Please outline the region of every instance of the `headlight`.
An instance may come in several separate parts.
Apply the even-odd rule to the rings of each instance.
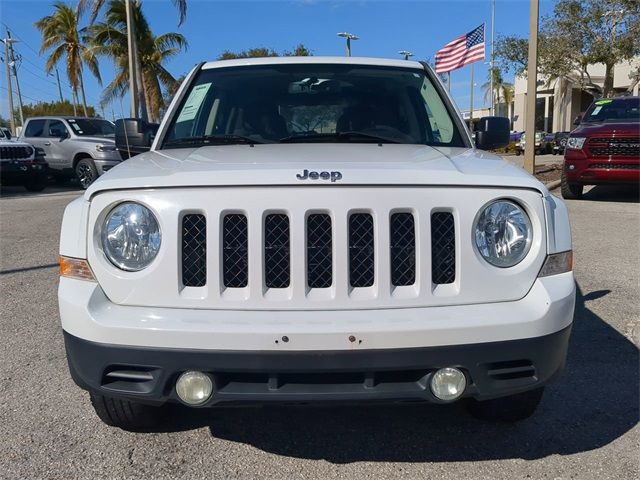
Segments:
[[[566,148],[571,149],[582,149],[583,146],[587,138],[583,137],[571,137],[567,140],[565,149]]]
[[[101,239],[104,252],[108,259],[117,267],[126,271],[139,271],[150,265],[158,253],[161,243],[161,232],[156,218],[150,210],[141,204],[130,202],[126,202],[118,205],[110,211],[104,222],[101,234]]]
[[[529,218],[523,209],[513,202],[506,200],[498,200],[486,206],[477,219],[475,227],[475,241],[478,252],[487,262],[495,266],[504,268],[514,266],[524,259],[530,249],[532,238],[532,226]]]
[[[117,147],[114,145],[110,145],[96,144],[96,150],[100,152],[112,152],[117,150]]]

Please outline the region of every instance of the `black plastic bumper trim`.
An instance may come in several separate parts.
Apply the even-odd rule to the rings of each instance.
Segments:
[[[156,404],[177,400],[174,387],[179,374],[187,370],[196,370],[210,373],[216,386],[214,395],[204,406],[227,402],[303,402],[389,400],[421,400],[439,402],[430,392],[429,381],[435,369],[451,366],[461,369],[467,377],[468,386],[464,396],[485,399],[509,395],[536,388],[552,380],[564,367],[571,326],[552,334],[536,338],[473,344],[403,349],[375,349],[356,351],[225,351],[139,347],[102,344],[84,340],[64,332],[67,357],[72,378],[82,388],[109,396]]]

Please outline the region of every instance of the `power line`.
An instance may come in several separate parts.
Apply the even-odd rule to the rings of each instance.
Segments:
[[[40,102],[41,100],[36,99],[26,95],[22,94],[23,97],[33,101],[36,102]],[[6,91],[8,91],[8,89],[3,86],[0,86],[0,89],[2,89]]]

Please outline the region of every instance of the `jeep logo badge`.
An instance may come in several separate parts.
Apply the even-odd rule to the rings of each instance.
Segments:
[[[331,182],[335,182],[342,179],[342,174],[338,171],[333,171],[329,172],[325,171],[320,172],[314,171],[310,171],[305,169],[302,174],[296,174],[297,179],[302,180],[308,180],[306,179],[315,180],[330,180]]]

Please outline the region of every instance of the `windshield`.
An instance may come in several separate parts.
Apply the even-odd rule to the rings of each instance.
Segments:
[[[450,112],[432,83],[423,70],[372,66],[317,64],[289,64],[206,69],[200,72],[179,106],[164,138],[163,148],[225,143],[273,143],[366,142],[466,146]]]
[[[113,123],[109,121],[100,119],[74,118],[67,120],[76,135],[85,136],[104,136],[106,137],[115,135],[115,128]]]
[[[640,98],[635,97],[632,98],[602,99],[594,102],[589,108],[585,114],[583,120],[585,122],[602,122],[609,121],[640,122]]]

